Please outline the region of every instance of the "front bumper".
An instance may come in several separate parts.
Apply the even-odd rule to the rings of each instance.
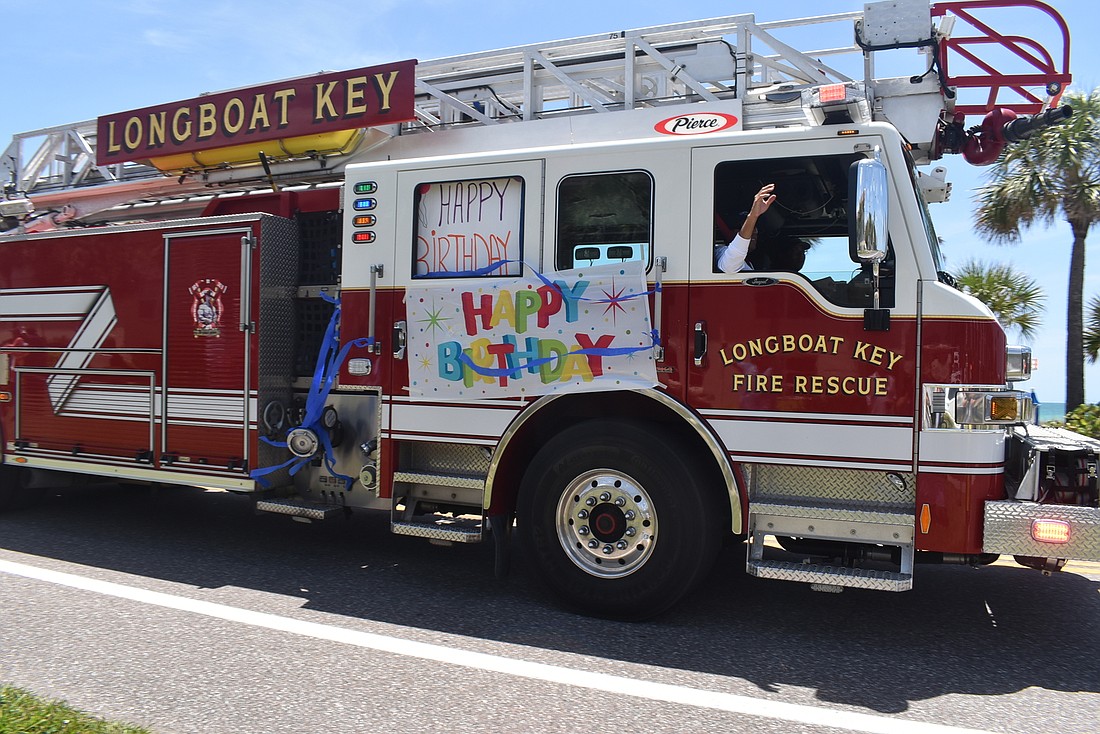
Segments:
[[[986,501],[985,506],[983,552],[1007,555],[1089,561],[1100,561],[1100,507],[1044,504],[1015,501]],[[1038,520],[1050,520],[1063,522],[1069,525],[1069,540],[1065,543],[1052,543],[1036,541],[1032,536],[1033,523]]]

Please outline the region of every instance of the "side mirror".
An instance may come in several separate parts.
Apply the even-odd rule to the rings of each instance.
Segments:
[[[866,158],[852,163],[849,172],[849,246],[852,259],[864,263],[879,263],[887,257],[888,180],[886,166],[877,159]]]

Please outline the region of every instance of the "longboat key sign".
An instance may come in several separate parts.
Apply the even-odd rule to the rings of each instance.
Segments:
[[[193,99],[103,116],[97,119],[97,166],[240,145],[403,122],[414,119],[415,59],[383,65],[298,78],[277,83],[201,96]]]

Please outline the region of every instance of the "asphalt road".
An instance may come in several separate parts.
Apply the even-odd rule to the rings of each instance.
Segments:
[[[814,593],[803,585],[747,578],[741,571],[743,548],[729,548],[705,589],[653,623],[625,624],[579,617],[556,608],[517,561],[506,584],[493,580],[491,546],[443,547],[389,534],[384,516],[305,526],[280,516],[254,515],[247,500],[223,493],[105,486],[54,492],[36,507],[0,515],[0,679],[106,717],[144,724],[159,733],[429,732],[726,732],[949,731],[943,727],[1000,732],[1097,732],[1100,721],[1100,566],[1086,564],[1049,578],[1007,564],[986,568],[918,567],[914,591],[901,594],[847,590],[841,594]]]

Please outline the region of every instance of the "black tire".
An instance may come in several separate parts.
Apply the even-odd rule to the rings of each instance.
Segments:
[[[725,514],[719,490],[705,487],[686,447],[669,435],[652,433],[640,423],[611,420],[591,420],[567,429],[550,440],[535,456],[524,476],[516,517],[521,543],[538,576],[565,605],[584,614],[633,621],[650,618],[670,608],[700,582],[711,569],[721,544]]]

